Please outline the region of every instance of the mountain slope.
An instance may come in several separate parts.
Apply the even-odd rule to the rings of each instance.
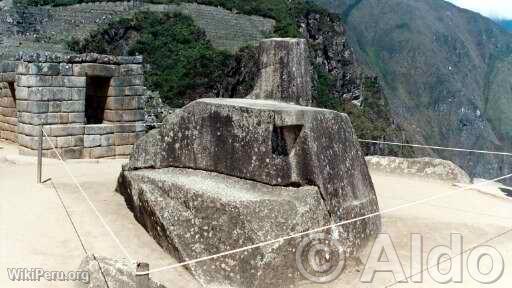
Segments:
[[[407,130],[409,138],[418,143],[489,150],[512,151],[512,34],[507,32],[490,19],[440,0],[313,0],[318,4],[341,15],[348,28],[349,37],[358,57],[368,69],[376,72],[384,82],[384,86],[395,120]],[[474,176],[487,178],[512,173],[512,158],[457,152],[427,151],[423,148],[416,153],[435,154],[455,162]]]
[[[512,20],[496,20],[496,22],[509,31],[512,32]]]

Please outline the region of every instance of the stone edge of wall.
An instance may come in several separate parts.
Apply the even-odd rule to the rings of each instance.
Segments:
[[[104,55],[93,53],[80,54],[70,55],[66,55],[58,53],[40,52],[25,52],[21,51],[16,56],[16,61],[20,61],[30,63],[66,63],[73,64],[86,63],[109,64],[119,65],[128,64],[143,64],[143,56],[120,56]]]

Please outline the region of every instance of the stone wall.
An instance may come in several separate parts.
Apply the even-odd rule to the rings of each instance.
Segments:
[[[122,2],[107,3],[86,3],[77,5],[61,7],[39,7],[21,8],[6,10],[0,10],[0,61],[14,57],[17,51],[21,49],[28,51],[38,51],[43,50],[58,53],[69,53],[64,43],[72,37],[83,37],[96,28],[117,18],[128,16],[139,10],[165,12],[180,12],[193,18],[197,25],[205,31],[208,38],[216,48],[234,51],[243,46],[256,43],[270,34],[275,24],[275,20],[254,16],[241,15],[221,8],[195,4],[165,5],[146,4],[140,9],[131,9],[131,4]]]
[[[16,69],[15,73],[16,105],[14,112],[17,117],[17,142],[20,146],[21,154],[35,155],[38,145],[39,125],[43,126],[51,142],[47,141],[43,144],[44,156],[56,157],[52,148],[52,143],[65,158],[99,158],[129,155],[132,146],[144,133],[143,65],[141,57],[116,57],[91,54],[66,56],[51,54],[29,54],[19,54],[15,65]],[[105,95],[90,95],[99,98],[94,101],[102,102],[100,122],[93,125],[86,115],[88,91],[91,87],[89,80],[95,78],[106,79]],[[1,112],[5,111],[12,115],[12,108],[2,108]],[[12,132],[12,127],[2,127],[2,131]]]
[[[8,141],[16,142],[16,128],[17,124],[16,111],[15,89],[14,82],[15,77],[14,73],[15,67],[15,62],[6,62],[1,64],[0,65],[0,139],[10,140]]]
[[[152,11],[158,11],[179,12],[192,17],[197,25],[204,31],[214,47],[231,51],[235,51],[243,46],[256,44],[261,40],[268,37],[272,33],[275,22],[274,20],[257,16],[250,16],[234,13],[226,9],[209,6],[185,3],[180,5],[150,5],[146,4],[144,9]]]

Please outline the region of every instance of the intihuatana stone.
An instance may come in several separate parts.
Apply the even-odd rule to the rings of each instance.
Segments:
[[[154,197],[162,202],[158,213],[176,211],[176,205],[170,204],[179,199],[186,202],[198,200],[192,194],[183,192],[178,196],[173,191],[181,189],[207,194],[209,185],[202,185],[208,180],[198,178],[179,189],[175,188],[174,170],[165,168],[175,167],[214,172],[235,177],[249,185],[250,180],[273,186],[290,187],[317,186],[318,199],[322,199],[322,210],[328,220],[321,223],[336,223],[374,213],[379,209],[372,182],[364,159],[356,139],[348,116],[334,111],[261,100],[237,99],[201,99],[190,104],[166,118],[162,127],[149,133],[134,145],[134,150],[120,178],[119,190],[125,197],[136,217],[148,231],[152,231],[150,227],[161,227],[167,234],[152,233],[153,237],[164,247],[174,251],[183,259],[191,259],[180,254],[199,246],[173,233],[181,234],[171,220],[156,225],[154,215],[157,202],[147,203],[145,197]],[[345,225],[333,234],[343,245],[348,255],[355,255],[369,238],[380,230],[380,217],[373,217]],[[210,216],[223,214],[222,221],[229,226],[240,217],[237,209],[226,208],[226,200],[210,195],[212,207],[221,207],[211,212]],[[252,278],[243,271],[261,271],[247,262],[248,267],[233,274],[238,278],[251,278],[252,284],[233,287],[270,287],[257,285],[261,278]],[[223,244],[208,238],[200,238],[200,244],[208,248],[193,256],[208,256],[208,252],[220,251],[218,246]],[[207,265],[192,271],[196,277],[205,277],[205,282],[217,282],[217,278]],[[276,223],[276,235],[284,236],[297,231],[282,223]],[[188,217],[198,219],[202,210],[198,207],[188,212]],[[273,198],[265,201],[267,207],[282,207],[281,203]],[[255,239],[248,238],[240,242],[240,246],[256,244]],[[278,274],[291,267],[284,265],[279,270],[268,269]],[[272,221],[265,217],[259,218],[254,215],[258,221]],[[226,187],[223,193],[238,193]],[[251,226],[245,216],[246,228]],[[226,270],[235,269],[235,263]],[[179,213],[186,213],[182,208]]]
[[[348,116],[334,111],[309,107],[311,103],[311,82],[306,42],[298,39],[269,39],[259,45],[260,74],[254,90],[247,99],[199,99],[169,115],[159,129],[153,130],[135,144],[129,162],[123,168],[117,188],[136,218],[162,247],[181,261],[196,259],[308,231],[353,219],[360,218],[327,231],[326,239],[339,242],[347,256],[355,256],[381,228],[380,216],[362,218],[379,212],[377,197],[366,164]],[[255,288],[266,287],[291,287],[300,277],[297,264],[305,255],[296,255],[301,236],[294,239],[270,243],[237,253],[189,265],[190,272],[205,286]],[[323,255],[315,255],[321,263],[336,261]]]
[[[199,99],[166,118],[158,136],[153,134],[135,145],[134,152],[126,169],[181,167],[212,171],[245,179],[281,186],[312,184],[318,185],[329,206],[333,215],[340,213],[336,207],[345,206],[347,202],[368,198],[374,191],[366,165],[357,142],[348,116],[334,111],[259,100],[221,99]],[[160,142],[147,140],[151,137],[160,137]],[[148,147],[147,141],[154,143],[155,147]]]
[[[278,39],[269,39],[261,41],[258,47],[259,67],[259,73],[254,90],[248,97],[251,99],[261,99],[272,100],[307,106],[311,106],[312,102],[312,86],[307,43],[305,39],[276,38]]]

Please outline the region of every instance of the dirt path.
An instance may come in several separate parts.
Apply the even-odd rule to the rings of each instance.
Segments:
[[[88,250],[98,255],[119,258],[124,255],[84,199],[59,162],[52,160],[44,160],[43,179],[51,177],[52,181],[39,185],[35,184],[35,159],[16,156],[16,147],[0,141],[0,188],[0,287],[73,287],[73,283],[59,282],[12,282],[7,278],[6,267],[29,267],[68,271],[77,269],[83,255],[83,251],[52,186],[52,182],[60,193],[73,218]],[[441,193],[454,192],[448,196],[410,207],[405,208],[383,215],[383,232],[389,234],[394,243],[407,275],[409,274],[410,240],[411,233],[423,234],[423,263],[430,249],[438,245],[450,245],[450,233],[459,233],[464,236],[464,249],[483,243],[494,246],[505,258],[505,273],[500,281],[488,287],[510,287],[512,283],[512,232],[485,243],[485,241],[512,228],[512,201],[487,195],[476,191],[463,191],[447,183],[393,175],[386,175],[373,172],[372,175],[382,210],[387,209],[430,197]],[[122,197],[114,192],[117,176],[124,160],[103,160],[99,161],[68,161],[70,169],[101,214],[133,258],[148,261],[155,268],[175,263],[152,239],[135,220],[127,208]],[[378,273],[372,284],[359,282],[361,271],[348,271],[336,281],[325,285],[303,282],[299,287],[382,287],[395,281],[390,273]],[[170,287],[200,287],[183,268],[152,274],[153,278]],[[421,284],[400,284],[395,287],[441,287],[426,273]],[[482,287],[479,283],[472,280],[465,269],[462,284],[452,284],[448,287]]]

